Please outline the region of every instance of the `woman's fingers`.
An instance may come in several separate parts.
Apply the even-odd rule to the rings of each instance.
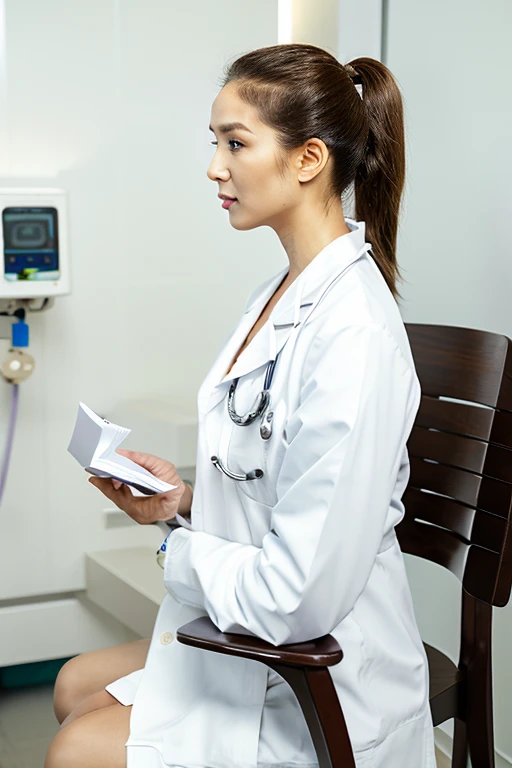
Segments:
[[[88,478],[88,482],[98,488],[103,493],[110,498],[109,491],[113,493],[114,492],[110,480],[106,478],[99,478],[95,476],[91,476],[93,477]]]
[[[100,478],[93,476],[88,481],[97,488],[108,498],[125,511],[126,511],[125,507],[126,501],[130,501],[133,497],[129,488],[120,482],[120,489],[115,489],[110,478]]]
[[[116,452],[125,456],[136,463],[152,472],[165,462],[163,460],[151,454],[124,449],[116,449]]]
[[[173,516],[174,508],[178,502],[170,505],[170,510],[168,513],[169,506],[162,503],[159,496],[134,497],[130,489],[127,485],[123,484],[119,491],[114,489],[109,478],[104,478],[90,477],[89,482],[100,490],[103,494],[137,523],[143,525],[150,524],[158,520],[167,519]]]
[[[160,459],[156,459],[161,463],[168,465],[169,481],[177,485],[173,490],[143,497],[133,495],[129,486],[111,478],[100,478],[93,476],[89,478],[89,482],[96,487],[110,500],[136,522],[142,525],[150,524],[160,520],[165,520],[173,518],[179,510],[182,497],[189,487],[179,477],[173,465]],[[125,453],[137,454],[137,452],[130,452]]]
[[[109,479],[107,478],[100,478],[96,476],[92,476],[88,478],[88,482],[103,491],[103,488],[106,487],[107,483],[109,483]]]
[[[174,485],[179,481],[179,476],[177,475],[176,468],[171,462],[151,454],[123,449],[115,449],[118,453],[133,461],[155,475],[156,477]]]

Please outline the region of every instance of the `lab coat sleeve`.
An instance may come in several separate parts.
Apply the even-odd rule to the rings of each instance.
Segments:
[[[179,514],[176,514],[175,518],[178,523],[183,527],[189,530],[193,530],[192,524],[191,523],[188,519],[184,517]]]
[[[178,601],[203,608],[221,631],[254,635],[274,645],[301,642],[330,633],[351,610],[367,581],[379,551],[386,548],[385,535],[392,533],[401,516],[389,506],[402,456],[419,405],[419,383],[413,367],[405,359],[387,327],[376,323],[333,330],[322,327],[305,355],[299,405],[287,418],[284,435],[287,447],[277,480],[277,502],[273,509],[270,532],[264,536],[261,547],[226,540],[202,531],[177,530],[170,539],[163,578],[167,589]]]
[[[160,529],[166,538],[171,532],[178,530],[175,526],[171,526],[167,521],[159,520],[161,521],[156,521],[155,525],[160,528]],[[189,530],[193,530],[193,527],[190,521],[177,513],[174,520],[179,524],[179,526]]]

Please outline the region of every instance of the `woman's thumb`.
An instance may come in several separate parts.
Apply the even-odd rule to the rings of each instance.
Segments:
[[[140,466],[152,472],[157,468],[158,468],[160,460],[152,454],[125,449],[116,449],[116,452],[124,456]]]

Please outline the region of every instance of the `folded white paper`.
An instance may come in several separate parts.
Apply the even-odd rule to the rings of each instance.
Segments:
[[[97,476],[114,478],[130,486],[134,495],[150,495],[172,490],[178,486],[164,482],[142,467],[129,459],[117,453],[116,450],[131,431],[131,430],[112,423],[100,417],[84,404],[80,402],[76,421],[72,437],[67,450],[89,473]]]

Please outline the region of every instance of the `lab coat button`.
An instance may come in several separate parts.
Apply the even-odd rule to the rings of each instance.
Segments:
[[[172,633],[168,632],[165,632],[161,634],[160,639],[161,644],[166,645],[170,644],[173,640],[174,638]]]

